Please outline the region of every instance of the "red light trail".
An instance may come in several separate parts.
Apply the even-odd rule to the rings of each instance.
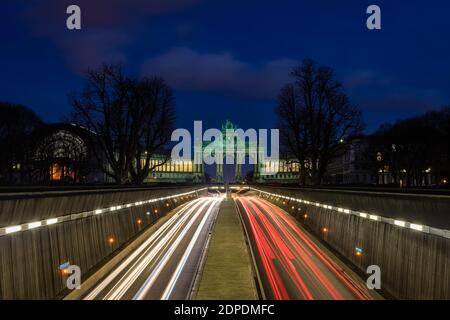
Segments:
[[[294,218],[275,205],[256,197],[240,197],[235,200],[242,209],[245,221],[252,238],[260,262],[258,267],[272,293],[274,298],[283,300],[292,299],[331,299],[335,300],[356,299],[372,299],[367,289],[352,278],[318,246],[310,236],[298,226]]]

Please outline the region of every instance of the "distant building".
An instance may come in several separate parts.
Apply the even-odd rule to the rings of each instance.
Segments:
[[[340,155],[334,159],[332,161],[328,166],[325,174],[323,183],[328,184],[370,184],[377,183],[368,165],[367,157],[368,147],[367,141],[361,137],[354,138],[344,144]]]
[[[38,129],[32,134],[30,146],[30,161],[27,165],[29,169],[32,183],[61,182],[73,183],[96,182],[104,182],[106,179],[105,175],[98,166],[98,162],[95,156],[95,146],[91,146],[89,136],[94,133],[75,125],[59,123],[44,126]]]
[[[202,182],[204,179],[204,170],[203,166],[194,165],[192,160],[175,161],[169,160],[165,161],[165,157],[162,155],[156,155],[151,158],[150,163],[150,168],[156,166],[151,172],[145,182],[168,182],[172,183],[176,182],[185,183],[193,183]]]
[[[33,184],[62,183],[112,183],[112,178],[105,174],[99,165],[103,158],[101,154],[91,143],[91,136],[95,133],[73,124],[57,123],[44,126],[33,132],[30,144],[30,161],[25,164],[17,163],[18,168],[26,167],[29,173],[29,182]],[[154,155],[150,161],[150,168],[156,166],[151,172],[145,182],[150,183],[183,183],[202,182],[204,178],[203,166],[193,165],[192,161],[177,161],[166,160],[164,155]]]
[[[112,182],[112,179],[105,174],[99,165],[102,160],[102,155],[91,142],[95,133],[81,127],[71,124],[58,123],[44,126],[33,133],[31,145],[31,161],[26,164],[16,164],[22,169],[25,165],[29,170],[31,183],[105,183]],[[344,144],[342,153],[329,164],[323,183],[332,184],[363,184],[374,183],[370,171],[365,167],[364,158],[367,147],[366,140],[359,138]],[[194,164],[194,160],[183,160],[175,161],[163,155],[157,154],[150,159],[150,172],[145,183],[196,183],[205,182],[205,164]],[[300,163],[295,159],[288,156],[278,160],[268,159],[254,165],[253,176],[253,181],[260,183],[298,183],[300,179]],[[262,151],[257,146],[246,143],[245,150],[239,151],[246,156]],[[223,164],[216,166],[216,177],[211,179],[217,182],[223,182]],[[235,164],[235,182],[241,182],[243,178],[241,164]],[[222,128],[223,133],[228,129],[237,129],[235,125],[228,120]],[[236,148],[234,156],[240,154]],[[199,158],[203,155],[195,155]]]
[[[294,159],[281,159],[277,161],[265,161],[264,163],[258,164],[258,170],[254,174],[254,181],[260,183],[297,183],[300,178],[300,165],[298,161]],[[260,173],[264,171],[264,174]]]

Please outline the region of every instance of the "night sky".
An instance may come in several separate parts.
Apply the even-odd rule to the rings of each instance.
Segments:
[[[148,75],[162,75],[175,90],[177,100],[178,126],[191,128],[193,120],[204,120],[204,127],[218,127],[228,118],[243,128],[269,128],[275,126],[274,109],[279,88],[290,80],[288,74],[290,68],[305,58],[310,58],[335,69],[337,76],[345,85],[353,103],[362,107],[368,133],[383,123],[418,114],[450,104],[450,2],[433,0],[423,1],[371,1],[353,0],[265,1],[127,0],[66,1],[62,0],[18,0],[1,2],[0,100],[23,104],[32,108],[45,120],[50,122],[63,120],[70,112],[67,94],[80,90],[84,70],[106,62],[122,63],[129,74],[137,76]],[[70,31],[66,29],[66,6],[77,3],[82,9],[82,31]],[[382,31],[370,31],[366,29],[366,7],[371,4],[378,4],[382,10]]]

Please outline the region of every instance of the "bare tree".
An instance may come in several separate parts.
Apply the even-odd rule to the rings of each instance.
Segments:
[[[446,184],[442,181],[447,181],[450,173],[450,148],[448,142],[450,138],[450,108],[447,107],[437,111],[430,111],[423,115],[413,117],[401,120],[391,125],[382,125],[379,130],[370,136],[371,150],[371,158],[376,160],[376,155],[380,154],[380,160],[376,161],[375,166],[376,170],[386,170],[392,178],[392,182],[398,185],[401,181],[403,186],[426,186],[430,184]]]
[[[16,182],[25,183],[26,177],[27,164],[30,160],[28,150],[28,136],[37,128],[43,124],[42,120],[30,109],[24,106],[4,102],[0,102],[0,151],[0,179],[9,184]],[[14,172],[18,172],[18,176],[14,180]]]
[[[167,86],[162,78],[145,78],[135,85],[134,99],[135,107],[141,113],[135,121],[142,121],[141,129],[139,132],[135,154],[135,160],[131,168],[131,176],[134,183],[138,184],[143,183],[153,169],[167,162],[169,158],[169,154],[162,149],[170,140],[175,121],[174,98],[171,88]],[[163,161],[151,164],[151,156],[157,152],[165,154]]]
[[[72,99],[75,121],[80,125],[92,131],[93,142],[97,159],[106,174],[114,179],[117,184],[129,183],[131,178],[133,182],[141,183],[150,169],[149,160],[155,151],[167,142],[166,136],[171,134],[170,129],[174,117],[173,98],[171,91],[160,78],[138,80],[129,78],[124,75],[120,66],[104,65],[101,69],[88,71],[86,85],[80,94]],[[141,168],[141,157],[146,151],[144,167]],[[160,103],[159,95],[168,96],[164,103]]]
[[[324,66],[318,66],[313,60],[305,60],[301,65],[293,69],[290,75],[294,78],[294,82],[283,87],[278,98],[277,114],[281,131],[282,143],[286,150],[298,159],[300,163],[300,183],[305,184],[308,176],[313,184],[320,184],[330,161],[336,157],[345,138],[360,133],[362,129],[361,111],[351,105],[341,83],[336,80],[332,69]]]

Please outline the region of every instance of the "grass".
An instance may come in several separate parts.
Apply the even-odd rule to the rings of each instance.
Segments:
[[[257,295],[252,275],[249,252],[245,243],[244,232],[233,202],[231,199],[223,200],[213,232],[205,263],[201,277],[197,294],[195,299],[212,299],[216,300],[223,299],[256,299]]]

